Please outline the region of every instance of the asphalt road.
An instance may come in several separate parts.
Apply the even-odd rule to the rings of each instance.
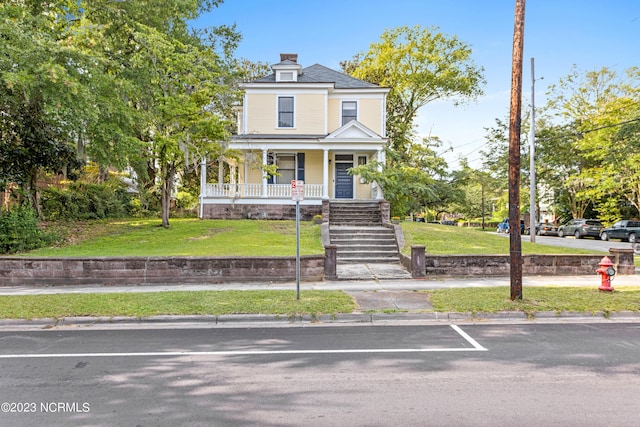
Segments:
[[[400,425],[485,426],[507,425],[530,426],[636,426],[640,412],[640,323],[544,324],[517,324],[428,325],[420,324],[377,326],[305,326],[269,328],[235,328],[185,327],[178,329],[105,329],[21,331],[0,331],[0,426],[54,425],[59,426],[247,426],[393,426]]]
[[[632,249],[631,243],[615,240],[603,241],[589,237],[581,239],[576,239],[572,236],[562,238],[554,236],[535,236],[535,243],[540,244],[578,249],[593,250],[601,252],[608,252],[610,248]],[[530,235],[522,235],[520,240],[529,242],[530,238]],[[497,233],[496,234],[509,238],[509,234]]]

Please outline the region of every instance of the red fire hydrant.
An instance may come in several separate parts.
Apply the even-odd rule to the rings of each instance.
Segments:
[[[595,272],[601,275],[601,284],[599,287],[599,291],[613,291],[614,289],[611,285],[611,281],[616,272],[612,262],[609,257],[604,256],[598,265],[601,266]]]

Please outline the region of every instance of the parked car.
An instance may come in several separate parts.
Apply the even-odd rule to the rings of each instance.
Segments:
[[[601,229],[600,238],[605,241],[612,239],[620,239],[624,241],[628,241],[635,244],[640,238],[640,221],[634,220],[622,220],[615,223],[610,227]]]
[[[509,233],[510,226],[509,225],[509,219],[507,218],[498,224],[497,229],[497,233]],[[520,220],[520,233],[523,234],[525,233],[525,225],[524,220]]]
[[[553,224],[549,222],[545,222],[543,223],[538,223],[536,226],[536,235],[549,236],[558,236],[558,227]]]
[[[558,228],[558,237],[564,237],[572,234],[576,239],[580,239],[589,236],[600,240],[600,233],[603,228],[602,224],[599,220],[591,219],[573,219]]]

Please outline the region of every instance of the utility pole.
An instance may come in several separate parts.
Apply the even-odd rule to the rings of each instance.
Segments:
[[[524,38],[525,0],[516,0],[512,62],[512,71],[509,140],[509,212],[510,234],[510,282],[511,300],[522,299],[522,258],[520,222],[520,149],[521,114],[523,50]]]
[[[536,188],[535,156],[535,90],[534,61],[533,56],[531,59],[531,120],[530,143],[530,241],[535,244],[536,228]]]

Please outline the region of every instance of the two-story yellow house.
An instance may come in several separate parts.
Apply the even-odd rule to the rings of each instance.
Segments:
[[[375,183],[366,183],[358,177],[348,174],[349,169],[375,160],[384,163],[386,99],[389,90],[317,64],[304,68],[297,61],[297,54],[281,54],[280,62],[272,66],[273,73],[242,85],[245,92],[242,106],[238,110],[238,134],[232,137],[229,147],[241,153],[239,162],[226,160],[228,173],[218,173],[218,183],[208,183],[205,164],[202,172],[200,217],[205,218],[252,218],[285,219],[295,218],[295,203],[291,197],[291,181],[296,180],[304,181],[304,200],[300,202],[301,217],[305,219],[321,213],[323,200],[343,199],[362,200],[381,200],[385,197]],[[265,174],[263,165],[277,165],[277,176]]]

